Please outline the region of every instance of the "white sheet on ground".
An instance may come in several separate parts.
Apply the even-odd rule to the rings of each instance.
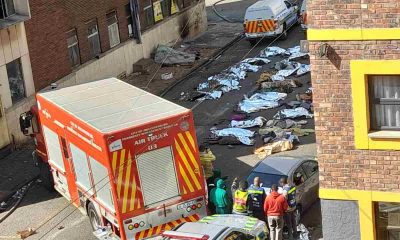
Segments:
[[[260,52],[260,57],[265,58],[263,57],[267,57],[274,56],[283,54],[287,51],[285,49],[278,47],[268,47],[264,49]]]
[[[254,126],[262,127],[266,121],[266,119],[262,117],[259,116],[254,119],[247,120],[241,121],[232,120],[230,126],[231,124],[231,127],[243,128],[247,128],[256,127]]]
[[[240,142],[246,145],[253,145],[255,140],[251,139],[254,136],[255,132],[253,131],[248,130],[240,128],[224,128],[226,129],[216,130],[212,130],[212,133],[220,137],[229,136],[233,136],[237,138]]]
[[[271,62],[271,61],[265,58],[256,57],[254,58],[249,58],[245,59],[242,61],[240,62],[244,63],[255,64],[258,62],[264,62],[262,63],[267,64]]]
[[[284,109],[279,111],[275,114],[274,119],[281,119],[294,118],[301,117],[312,118],[313,116],[313,114],[309,113],[308,110],[302,107],[297,107],[299,108],[291,109]]]

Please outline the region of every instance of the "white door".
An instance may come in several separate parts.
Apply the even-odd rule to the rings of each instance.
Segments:
[[[6,121],[5,112],[2,106],[1,98],[1,94],[0,97],[0,149],[10,144],[10,140],[8,132],[7,122]]]

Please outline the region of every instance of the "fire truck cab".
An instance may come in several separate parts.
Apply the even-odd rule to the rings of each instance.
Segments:
[[[34,137],[37,148],[33,156],[41,170],[43,182],[56,190],[81,210],[88,215],[95,234],[98,238],[111,237],[115,239],[140,239],[169,230],[182,223],[196,221],[206,215],[206,188],[199,156],[192,113],[190,110],[168,101],[114,78],[111,78],[79,85],[45,91],[37,94],[37,105],[20,117],[21,131]]]

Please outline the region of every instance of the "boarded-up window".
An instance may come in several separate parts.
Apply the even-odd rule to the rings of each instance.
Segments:
[[[107,21],[108,31],[110,46],[111,48],[119,44],[120,43],[120,39],[119,32],[118,23],[116,13],[115,11],[108,14],[107,15]]]
[[[95,21],[92,21],[87,24],[88,28],[88,39],[90,50],[91,57],[93,58],[97,56],[101,53],[100,41],[99,36],[97,21],[93,20]]]
[[[7,64],[6,65],[7,73],[9,84],[10,91],[11,93],[12,103],[14,104],[22,99],[26,97],[25,84],[22,69],[21,63],[20,59],[17,59]]]
[[[370,115],[370,126],[371,130],[400,130],[400,75],[387,75],[385,76],[368,76],[369,84]]]

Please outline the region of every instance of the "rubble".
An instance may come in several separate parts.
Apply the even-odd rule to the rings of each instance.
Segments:
[[[170,47],[163,45],[158,45],[155,55],[154,59],[156,63],[164,65],[185,64],[192,64],[196,59],[196,54],[186,53],[187,52],[178,51]]]

